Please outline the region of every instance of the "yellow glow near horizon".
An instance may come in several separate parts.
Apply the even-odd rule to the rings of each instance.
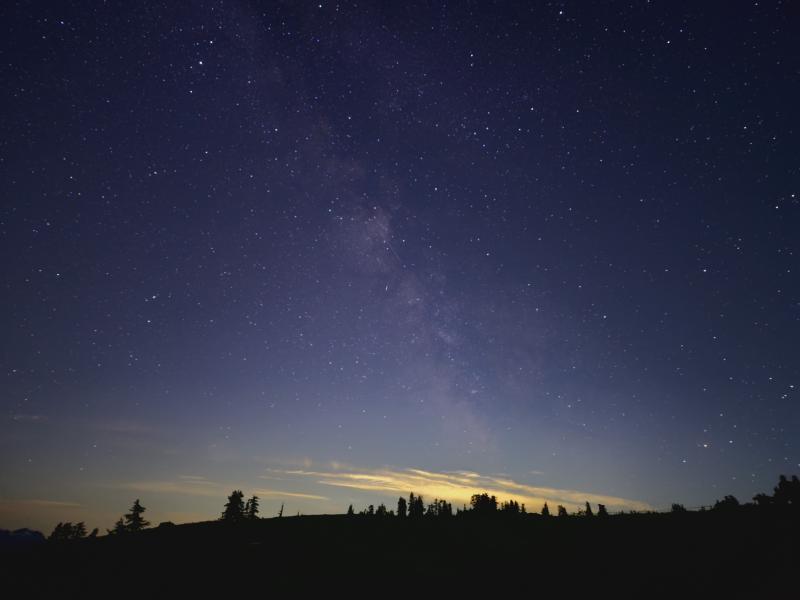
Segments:
[[[497,496],[499,501],[514,500],[525,505],[530,512],[538,511],[546,501],[553,509],[560,504],[572,511],[583,507],[585,502],[606,505],[609,510],[652,510],[651,506],[643,502],[619,497],[576,490],[534,486],[516,482],[506,477],[486,476],[471,472],[434,472],[417,469],[381,469],[369,471],[316,471],[295,469],[278,471],[282,474],[305,478],[314,478],[318,484],[376,492],[386,495],[396,495],[405,496],[410,492],[421,495],[427,500],[444,499],[457,505],[468,504],[473,494],[484,493]]]

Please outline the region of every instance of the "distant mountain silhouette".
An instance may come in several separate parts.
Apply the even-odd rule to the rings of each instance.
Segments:
[[[0,529],[0,549],[7,549],[28,546],[44,542],[46,539],[43,533],[26,528],[22,528],[13,531]]]

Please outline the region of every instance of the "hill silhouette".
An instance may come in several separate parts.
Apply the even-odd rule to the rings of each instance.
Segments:
[[[240,517],[237,509],[215,521],[178,525],[167,523],[152,528],[77,539],[56,539],[2,555],[6,577],[26,578],[28,592],[40,596],[88,597],[130,594],[145,597],[177,596],[251,590],[267,596],[279,589],[296,595],[316,588],[381,595],[400,589],[476,590],[480,588],[527,591],[531,596],[549,589],[569,594],[584,591],[636,592],[650,597],[705,594],[761,597],[794,587],[800,529],[797,477],[782,478],[773,495],[758,495],[758,502],[742,504],[728,496],[709,510],[690,511],[676,504],[670,512],[608,514],[606,509],[555,516],[532,513],[514,502],[501,503],[487,494],[475,494],[470,506],[454,511],[445,501],[435,500],[420,514],[421,497],[401,498],[397,507],[410,507],[404,518],[383,506],[346,514],[268,518]],[[237,507],[242,497],[238,489],[234,495]]]

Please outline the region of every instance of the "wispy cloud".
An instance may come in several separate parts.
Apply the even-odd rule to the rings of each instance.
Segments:
[[[560,504],[572,510],[582,507],[585,502],[605,504],[610,510],[652,510],[651,506],[641,501],[585,491],[536,486],[520,483],[508,478],[462,471],[450,472],[434,472],[417,469],[380,469],[343,472],[333,471],[289,470],[284,474],[304,478],[314,478],[318,484],[376,492],[387,495],[405,494],[413,492],[431,499],[440,498],[459,504],[467,504],[473,494],[485,492],[496,496],[501,500],[513,499],[528,506],[532,510],[537,510],[545,501],[554,506]]]
[[[160,494],[170,494],[211,497],[219,496],[223,493],[222,489],[219,485],[212,482],[208,482],[178,479],[177,481],[147,481],[125,482],[112,485],[112,487],[140,492]]]
[[[324,496],[278,490],[258,489],[252,493],[262,498],[268,497],[279,498],[286,497],[293,498],[317,500],[327,500],[328,498]]]
[[[11,416],[11,419],[17,422],[32,422],[30,423],[45,421],[46,419],[45,415],[33,414],[15,414]]]
[[[82,508],[81,504],[72,502],[41,499],[20,499],[18,500],[0,501],[0,504],[4,505],[29,506],[51,508],[57,508],[61,509],[66,508]]]
[[[188,484],[201,485],[216,485],[214,482],[210,481],[203,476],[187,475],[179,475],[178,479]]]
[[[84,506],[76,502],[57,500],[35,498],[31,499],[0,499],[0,524],[3,528],[34,527],[46,530],[58,521],[66,519],[76,521],[88,521],[90,515]]]
[[[248,488],[238,483],[213,482],[201,476],[181,475],[175,480],[162,480],[127,482],[115,484],[111,487],[147,493],[224,498],[234,489]],[[259,488],[248,492],[263,498],[290,498],[316,500],[327,500],[326,496],[298,492],[265,488]]]

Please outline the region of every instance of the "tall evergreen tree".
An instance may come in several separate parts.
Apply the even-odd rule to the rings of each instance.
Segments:
[[[543,506],[541,511],[541,515],[545,517],[549,517],[550,513],[549,508],[547,502],[545,502]]]
[[[243,494],[242,490],[235,490],[228,496],[228,501],[225,505],[225,509],[221,516],[221,520],[230,521],[239,521],[243,519],[245,515],[244,509]]]
[[[569,516],[565,507],[561,505],[558,505],[557,509],[557,513],[559,517],[564,517]]]
[[[593,512],[589,502],[587,501],[586,500],[585,507],[585,516],[589,517],[593,517]]]
[[[423,498],[422,496],[416,496],[412,493],[410,496],[408,511],[408,516],[415,518],[421,518],[424,514],[425,510]]]
[[[397,510],[397,516],[403,518],[407,516],[407,505],[406,501],[403,497],[399,497],[398,501]]]
[[[125,525],[125,530],[133,532],[139,531],[149,526],[151,524],[141,516],[146,509],[140,503],[139,499],[136,499],[132,507],[130,512],[124,515]]]
[[[423,516],[424,514],[424,503],[423,498],[421,495],[417,496],[415,513],[419,516]]]
[[[258,518],[259,506],[259,500],[258,496],[254,495],[246,501],[244,512],[244,517],[251,520]]]

